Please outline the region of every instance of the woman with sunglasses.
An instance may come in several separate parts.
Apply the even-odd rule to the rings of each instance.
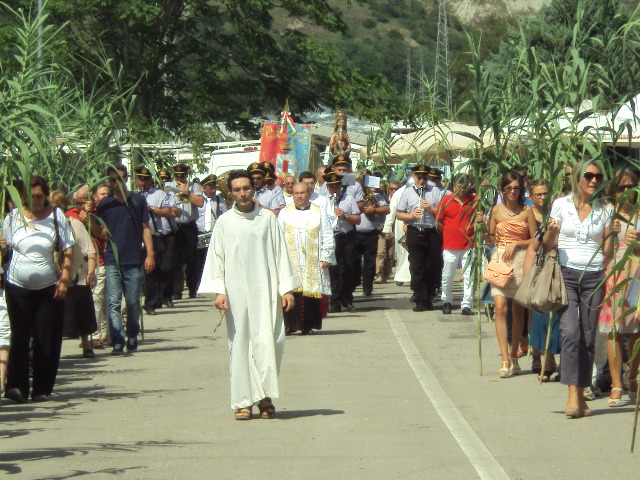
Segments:
[[[629,351],[632,352],[636,341],[640,338],[640,319],[632,312],[628,312],[629,305],[625,298],[630,284],[625,281],[623,289],[616,293],[603,304],[598,319],[598,329],[600,333],[607,335],[606,348],[608,363],[611,376],[611,391],[608,401],[608,407],[617,407],[621,405],[622,391],[622,383],[623,339],[625,335],[629,335]],[[607,276],[605,287],[605,299],[609,296],[613,288],[630,277],[638,277],[638,263],[633,261],[622,263],[627,247],[625,240],[627,230],[634,230],[638,221],[638,210],[636,200],[636,194],[632,189],[637,188],[638,182],[636,174],[627,168],[617,172],[609,187],[609,197],[613,199],[616,218],[613,222],[622,224],[618,237],[613,259],[608,264],[606,269],[607,275],[614,268],[617,273]],[[639,356],[630,363],[627,377],[633,379],[637,378]]]
[[[501,191],[504,202],[491,208],[489,220],[489,229],[487,243],[495,243],[496,247],[491,256],[492,260],[510,265],[513,269],[513,275],[504,288],[491,285],[491,294],[494,301],[495,323],[496,333],[502,358],[501,366],[498,372],[501,378],[507,378],[521,373],[521,369],[518,363],[518,354],[523,327],[524,317],[524,307],[512,300],[512,345],[508,345],[507,311],[508,305],[507,299],[513,299],[520,285],[523,275],[523,263],[527,248],[536,231],[535,219],[531,208],[525,205],[525,187],[523,177],[512,171],[504,175],[501,180]]]
[[[583,160],[574,167],[572,182],[572,195],[558,199],[553,204],[544,244],[546,250],[557,249],[569,304],[558,311],[560,325],[561,347],[561,382],[569,387],[565,413],[568,418],[578,418],[592,414],[586,403],[583,390],[591,385],[594,357],[597,320],[604,295],[603,286],[605,257],[612,254],[612,242],[607,240],[611,228],[612,210],[600,200],[604,177],[599,166],[591,160]]]

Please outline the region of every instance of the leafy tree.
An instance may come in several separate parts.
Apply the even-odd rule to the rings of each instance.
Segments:
[[[69,22],[65,31],[67,49],[60,57],[79,76],[96,57],[97,45],[103,45],[105,55],[122,68],[125,85],[136,87],[135,115],[148,122],[156,122],[174,131],[195,123],[223,121],[235,129],[256,130],[250,119],[268,112],[279,111],[288,97],[294,111],[306,111],[323,105],[346,107],[358,114],[373,117],[395,97],[394,89],[383,77],[366,78],[355,71],[344,71],[344,60],[327,48],[311,40],[300,31],[277,22],[276,18],[296,19],[319,28],[339,33],[347,30],[339,10],[332,9],[327,0],[160,0],[149,2],[142,0],[49,0],[46,6],[54,23]],[[32,4],[26,0],[17,0],[27,9]],[[84,63],[72,60],[84,57]]]

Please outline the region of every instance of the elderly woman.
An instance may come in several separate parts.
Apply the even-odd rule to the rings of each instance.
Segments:
[[[49,188],[43,177],[31,176],[30,181],[30,201],[24,187],[21,192],[22,208],[13,210],[4,218],[3,233],[7,248],[13,252],[6,285],[6,299],[11,328],[11,346],[5,397],[20,403],[25,402],[30,393],[29,374],[29,344],[33,344],[33,381],[31,397],[34,402],[44,402],[53,391],[58,368],[61,350],[63,323],[63,302],[70,284],[72,247],[74,242],[71,230],[64,213],[48,204]],[[57,265],[54,259],[54,250],[63,252],[61,266]]]
[[[605,240],[609,234],[613,211],[599,199],[604,176],[598,164],[590,160],[585,160],[574,166],[572,181],[572,195],[555,200],[552,206],[548,228],[544,241],[546,251],[557,247],[559,260],[568,297],[568,305],[558,311],[560,326],[562,383],[568,386],[568,395],[565,413],[568,419],[592,415],[584,397],[584,389],[590,385],[593,367],[597,321],[604,295],[603,285],[605,256],[611,257],[612,243]]]
[[[89,337],[97,329],[96,314],[91,289],[97,285],[96,271],[97,255],[92,241],[82,222],[74,217],[67,215],[67,219],[71,227],[75,243],[73,247],[71,278],[73,285],[69,286],[64,303],[64,321],[63,336],[74,338],[80,337],[84,358],[94,358],[95,356]],[[61,191],[57,190],[50,193],[50,203],[65,212],[68,208],[67,196]]]

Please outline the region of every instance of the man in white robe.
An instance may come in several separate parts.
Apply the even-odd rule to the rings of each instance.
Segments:
[[[294,292],[295,306],[291,311],[285,313],[285,331],[288,336],[298,330],[305,335],[322,328],[322,298],[331,294],[328,266],[336,263],[332,223],[325,211],[309,201],[314,187],[305,183],[295,183],[292,189],[293,203],[283,209],[278,217],[278,221],[284,231],[287,248],[303,285]]]
[[[294,306],[294,300],[291,292],[301,286],[296,270],[287,251],[282,232],[277,223],[277,217],[267,209],[261,208],[253,199],[254,191],[249,174],[242,169],[230,173],[228,177],[229,190],[236,206],[220,216],[214,227],[205,267],[205,272],[200,291],[216,293],[215,307],[226,312],[227,331],[230,353],[231,408],[235,410],[236,420],[246,420],[252,418],[251,407],[257,403],[262,418],[273,418],[276,412],[270,399],[279,397],[278,377],[284,343],[283,307],[286,312]]]

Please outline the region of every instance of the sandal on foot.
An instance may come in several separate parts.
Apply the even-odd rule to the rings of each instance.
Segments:
[[[252,411],[251,407],[246,407],[238,409],[234,413],[236,421],[237,420],[248,420],[252,419]]]
[[[583,411],[577,406],[573,406],[569,407],[566,407],[565,412],[566,417],[569,419],[574,419],[581,418],[583,415]]]
[[[522,371],[522,370],[518,363],[518,358],[511,358],[510,367],[509,367],[511,374],[510,376],[520,375]]]
[[[538,376],[538,380],[543,383],[550,382],[551,378],[551,377],[556,370],[556,368],[554,365],[553,369],[549,370],[544,370],[542,374]]]
[[[93,349],[91,348],[84,348],[83,351],[83,357],[86,358],[91,358],[89,359],[95,358],[95,354]]]
[[[541,375],[540,374],[542,370],[541,356],[539,355],[532,355],[532,372],[536,374]]]
[[[275,408],[269,397],[267,397],[259,402],[258,406],[260,413],[262,419],[273,419],[276,413]]]
[[[611,396],[608,399],[608,406],[613,408],[618,407],[621,405],[622,400],[621,395],[622,397],[622,388],[618,387],[612,387],[611,392],[610,396],[613,392],[620,392],[620,398],[611,398]]]
[[[509,362],[507,361],[502,361],[501,363],[501,367],[498,372],[500,378],[508,378],[512,376],[512,373],[509,367]]]

